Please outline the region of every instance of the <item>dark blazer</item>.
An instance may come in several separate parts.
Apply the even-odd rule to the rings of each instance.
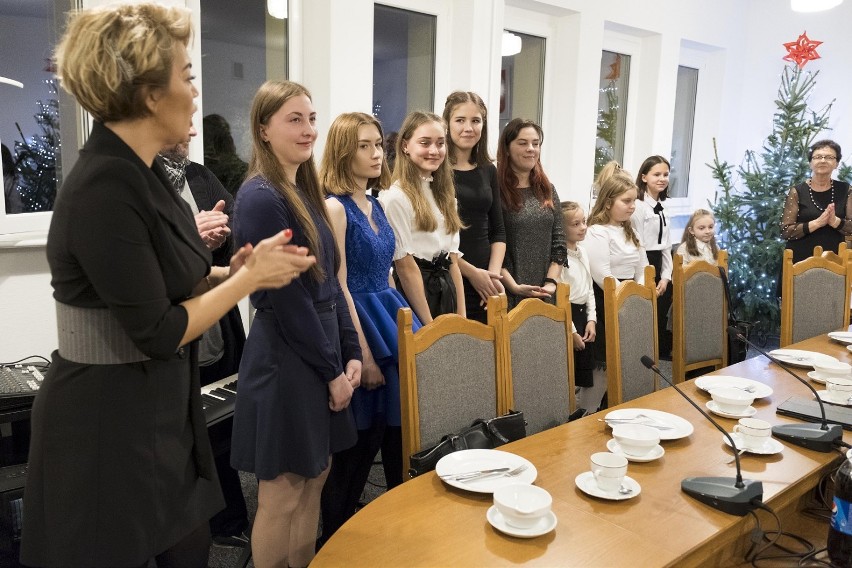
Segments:
[[[151,359],[134,364],[90,365],[70,362],[54,351],[53,361],[33,406],[29,471],[24,504],[22,563],[35,566],[137,566],[178,542],[223,507],[201,407],[195,345],[178,348],[187,324],[187,312],[180,304],[210,269],[211,256],[199,237],[188,207],[171,188],[163,167],[156,161],[150,168],[113,132],[97,122],[72,171],[68,174],[55,203],[47,248],[55,300],[74,306],[109,309],[139,350]]]
[[[206,385],[237,373],[246,338],[239,309],[236,305],[219,321],[224,343],[224,353],[218,361],[200,369],[202,386]],[[226,204],[224,212],[229,216],[229,226],[233,226],[234,199],[210,170],[203,165],[191,161],[186,168],[186,179],[199,210],[211,210],[219,200],[224,200]],[[234,251],[233,234],[221,246],[212,252],[213,264],[217,266],[228,266]]]

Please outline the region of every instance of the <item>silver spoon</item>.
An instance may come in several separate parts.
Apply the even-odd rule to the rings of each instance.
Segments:
[[[622,483],[618,491],[620,493],[618,494],[627,495],[633,493],[633,489],[628,487]]]

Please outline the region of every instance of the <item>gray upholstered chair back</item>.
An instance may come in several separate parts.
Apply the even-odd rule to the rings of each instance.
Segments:
[[[699,271],[685,282],[684,325],[685,364],[689,364],[723,357],[725,334],[724,323],[720,315],[725,301],[724,289],[721,276]]]
[[[792,342],[797,342],[846,327],[848,323],[848,314],[844,313],[845,296],[848,292],[845,288],[845,277],[822,268],[813,268],[793,277],[793,305]]]
[[[527,424],[527,434],[530,435],[567,422],[569,414],[569,380],[567,364],[568,358],[567,350],[572,341],[566,335],[565,323],[543,316],[538,315],[527,318],[510,336],[513,403],[513,409],[523,411]]]
[[[625,402],[655,391],[656,382],[654,374],[640,362],[643,355],[654,356],[654,330],[656,323],[652,301],[634,294],[625,300],[618,311],[619,338],[622,380],[622,401]]]
[[[497,411],[495,345],[492,341],[481,340],[466,334],[454,333],[441,338],[425,350],[415,356],[418,396],[420,439],[421,449],[436,445],[444,435],[460,430],[479,418],[486,419],[494,417]]]

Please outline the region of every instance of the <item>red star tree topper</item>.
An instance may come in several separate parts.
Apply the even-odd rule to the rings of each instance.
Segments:
[[[788,54],[782,58],[786,61],[795,62],[799,68],[804,68],[808,61],[819,59],[820,56],[815,49],[824,42],[812,40],[807,36],[806,32],[803,32],[796,41],[785,43],[783,45],[787,50]]]

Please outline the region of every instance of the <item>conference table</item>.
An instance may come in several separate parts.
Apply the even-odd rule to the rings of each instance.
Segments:
[[[588,496],[575,485],[575,476],[589,470],[589,455],[606,450],[612,431],[601,419],[605,411],[542,432],[499,448],[527,458],[539,471],[535,484],[549,491],[558,523],[554,531],[532,539],[514,538],[495,530],[485,518],[493,496],[453,488],[440,481],[434,472],[412,479],[374,500],[343,525],[318,553],[311,567],[362,566],[530,566],[734,566],[742,563],[755,519],[722,513],[682,493],[680,483],[687,476],[735,476],[732,450],[724,443],[722,434],[671,388],[662,389],[614,408],[652,408],[678,415],[692,423],[695,432],[682,439],[662,442],[666,455],[652,462],[628,464],[628,475],[641,485],[641,494],[624,501],[607,501]],[[820,479],[840,464],[841,452],[821,453],[784,443],[784,451],[773,455],[743,454],[740,458],[744,478],[763,481],[764,502],[781,514],[785,522],[803,521],[799,511]],[[773,395],[755,401],[756,416],[775,425],[798,421],[775,413],[776,406],[791,397],[812,398],[809,390],[765,358],[757,357],[712,373],[749,378],[771,386]],[[821,335],[789,347],[827,353],[852,364],[852,355],[845,346]],[[678,386],[703,407],[710,397],[689,381]],[[717,416],[717,421],[730,432],[737,421]],[[805,381],[808,369],[795,370]],[[844,440],[852,443],[852,433],[844,431]],[[803,523],[820,524],[815,519]]]

